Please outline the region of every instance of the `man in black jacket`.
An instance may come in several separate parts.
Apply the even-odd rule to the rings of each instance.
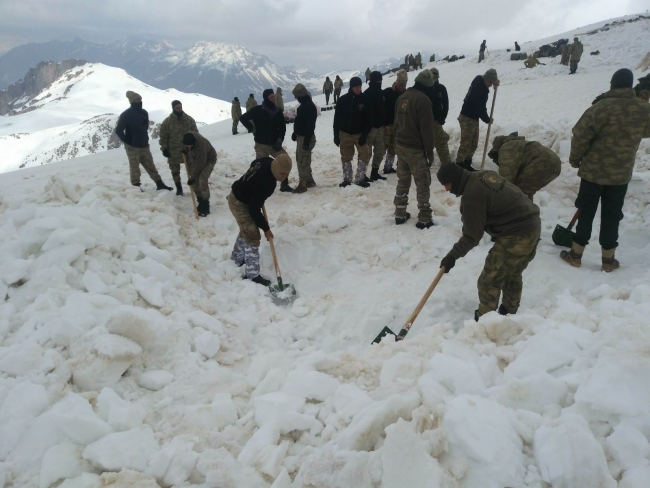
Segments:
[[[408,80],[408,74],[404,69],[397,72],[396,80],[391,87],[383,90],[385,106],[387,128],[384,131],[384,144],[386,148],[386,156],[383,173],[385,174],[396,173],[396,171],[393,167],[396,153],[395,130],[394,122],[395,118],[395,105],[399,96],[405,92]]]
[[[461,130],[461,137],[460,146],[457,153],[456,163],[468,171],[476,171],[472,166],[472,158],[478,146],[479,132],[479,119],[488,124],[494,122],[490,118],[487,112],[487,104],[490,86],[499,87],[499,81],[497,73],[495,69],[489,69],[484,75],[475,77],[464,100],[461,112],[458,118]]]
[[[284,181],[288,176],[291,170],[292,162],[288,154],[284,153],[274,159],[266,157],[253,161],[247,172],[232,185],[232,190],[227,199],[229,207],[239,227],[239,232],[230,258],[239,266],[245,265],[245,278],[268,287],[272,283],[260,275],[259,250],[261,238],[259,229],[262,229],[267,240],[271,240],[274,236],[262,211],[265,202],[274,192],[278,181]]]
[[[479,63],[485,59],[486,41],[487,40],[483,40],[480,47],[478,63]]]
[[[351,184],[353,179],[352,161],[354,157],[354,149],[357,148],[358,156],[358,165],[354,183],[365,188],[369,186],[366,176],[367,165],[370,157],[370,152],[366,141],[372,127],[371,120],[371,110],[366,98],[362,93],[362,80],[358,77],[353,77],[350,81],[350,87],[347,94],[341,96],[336,106],[333,125],[334,137],[334,144],[340,148],[344,179],[340,186],[345,187]]]
[[[382,74],[378,71],[373,71],[370,75],[370,79],[369,86],[364,93],[367,98],[371,108],[371,123],[372,127],[367,138],[367,143],[370,150],[369,159],[372,158],[372,165],[370,181],[382,180],[386,180],[386,177],[379,175],[379,168],[385,154],[384,133],[388,127],[385,104],[384,94],[382,90]]]
[[[294,131],[292,135],[292,140],[296,142],[296,159],[299,176],[299,185],[294,189],[294,193],[302,193],[306,192],[308,188],[314,188],[316,184],[312,176],[311,163],[312,152],[316,144],[315,130],[317,115],[317,110],[313,102],[310,94],[304,85],[299,83],[295,87],[292,92],[300,104],[297,110],[297,114],[294,123]]]
[[[250,109],[240,118],[240,122],[250,131],[254,131],[254,135],[256,159],[260,159],[269,156],[276,157],[281,154],[287,154],[282,145],[286,131],[286,125],[283,113],[275,104],[275,92],[271,89],[266,89],[263,93],[263,103]],[[288,176],[286,180],[282,182],[280,190],[284,192],[290,192],[294,190],[289,186]]]
[[[121,114],[116,125],[115,132],[124,145],[129,162],[131,185],[140,187],[140,164],[156,184],[157,190],[172,190],[172,188],[165,185],[156,169],[149,146],[149,138],[148,134],[149,120],[147,111],[142,108],[142,96],[132,91],[127,91],[126,96],[132,106]]]
[[[443,128],[449,111],[449,101],[447,91],[445,86],[439,83],[439,70],[436,68],[431,68],[430,70],[435,81],[431,92],[434,120],[434,144],[440,160],[442,164],[450,163],[452,162],[448,146],[449,136]]]

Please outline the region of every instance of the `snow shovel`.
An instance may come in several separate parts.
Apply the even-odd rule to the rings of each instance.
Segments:
[[[445,272],[445,268],[441,266],[440,270],[426,292],[409,318],[399,333],[400,334],[395,334],[387,325],[374,340],[372,344],[381,342],[382,338],[389,334],[391,334],[396,337],[396,341],[400,341],[404,339],[411,327],[434,290]]]
[[[270,246],[275,268],[278,285],[269,285],[269,291],[273,297],[282,300],[287,300],[293,298],[296,294],[296,288],[291,284],[284,284],[282,280],[279,264],[278,262],[273,239],[268,239]],[[263,210],[264,218],[268,221],[267,213],[263,205]]]
[[[189,185],[193,206],[194,211],[196,220],[198,221],[199,219],[195,195],[193,189],[191,185]],[[187,174],[189,180],[190,176],[191,178],[189,167],[186,158],[185,153],[182,153],[182,155]]]
[[[579,210],[577,210],[574,215],[567,228],[563,227],[558,224],[554,230],[552,235],[552,239],[555,244],[559,246],[567,247],[571,248],[575,237],[575,234],[572,229],[576,222],[579,216]]]
[[[488,126],[483,156],[481,165],[480,170],[484,169],[485,162],[488,149],[489,139],[494,111],[496,97],[497,95],[498,86],[495,86],[490,115],[490,122]]]

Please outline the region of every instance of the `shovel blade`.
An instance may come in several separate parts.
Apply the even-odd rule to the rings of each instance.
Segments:
[[[397,334],[394,333],[389,327],[385,326],[379,334],[373,341],[372,344],[376,344],[381,342],[381,341],[385,336],[390,334],[396,337],[397,339]]]
[[[571,247],[575,236],[575,233],[562,226],[558,224],[555,229],[552,235],[552,239],[555,244],[559,246],[567,247]]]
[[[289,300],[293,298],[297,293],[295,287],[291,284],[284,284],[280,283],[276,285],[270,285],[269,290],[272,296],[277,299],[282,300]]]

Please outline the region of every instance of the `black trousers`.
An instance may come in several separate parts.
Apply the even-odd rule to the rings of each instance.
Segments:
[[[580,212],[576,228],[576,235],[575,242],[580,245],[586,246],[591,238],[592,226],[599,202],[601,203],[601,224],[599,242],[604,250],[615,249],[618,245],[618,236],[619,224],[623,217],[622,210],[628,185],[599,185],[581,178],[579,193],[575,203],[576,207]]]

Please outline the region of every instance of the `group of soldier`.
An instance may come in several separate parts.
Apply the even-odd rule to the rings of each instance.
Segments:
[[[448,273],[488,232],[494,243],[478,281],[479,306],[474,319],[492,311],[513,315],[519,308],[523,286],[522,273],[535,256],[541,232],[540,211],[532,197],[560,174],[561,160],[552,150],[516,134],[495,137],[488,155],[498,167],[498,172],[475,170],[471,163],[479,140],[479,122],[493,123],[486,110],[490,88],[501,85],[495,69],[473,78],[458,118],[461,138],[454,165],[448,147],[449,137],[444,129],[449,109],[448,95],[436,67],[418,72],[413,86],[407,89],[408,73],[401,69],[390,87],[382,88],[383,74],[371,71],[365,93],[359,76],[350,79],[348,92],[336,100],[332,137],[341,154],[343,178],[340,188],[354,184],[367,189],[373,181],[387,179],[378,173],[384,160],[383,175],[397,173],[394,222],[399,226],[409,221],[408,196],[412,179],[415,183],[418,212],[417,229],[434,228],[430,199],[431,173],[435,148],[441,161],[436,177],[446,190],[461,198],[462,236],[439,264]],[[627,188],[641,139],[650,137],[650,104],[635,95],[632,71],[623,68],[613,75],[609,91],[598,97],[574,127],[569,161],[582,179],[576,201],[579,216],[572,248],[560,254],[562,261],[579,268],[599,202],[601,206],[602,271],[611,272],[620,266],[614,255],[618,242],[618,229]],[[290,187],[288,179],[293,163],[283,147],[286,130],[280,90],[265,89],[261,106],[256,103],[252,93],[243,116],[236,97],[233,103],[233,135],[240,121],[254,136],[255,159],[246,173],[234,183],[227,201],[240,229],[231,258],[245,269],[245,277],[266,286],[271,282],[259,274],[260,228],[268,240],[274,238],[262,209],[266,199],[272,195],[279,181],[281,191],[302,193],[316,186],[311,169],[311,155],[316,143],[315,133],[317,110],[306,87],[298,83],[292,92],[299,103],[291,140],[295,141],[299,183],[295,190]],[[180,162],[188,158],[188,183],[198,195],[201,215],[210,214],[208,179],[216,162],[216,152],[208,140],[199,134],[193,119],[182,111],[180,101],[174,101],[172,114],[162,123],[160,146],[169,163],[178,191],[181,195]],[[130,164],[132,184],[139,186],[139,163],[145,168],[159,189],[167,189],[155,169],[148,145],[148,117],[138,94],[126,92],[132,107],[121,115],[116,130],[125,145]],[[337,89],[338,77],[333,85],[328,78],[322,88],[326,95]],[[356,175],[352,165],[356,149],[357,157]],[[370,177],[365,176],[371,163]]]
[[[422,57],[419,51],[414,57],[413,54],[407,54],[404,59],[404,66],[407,70],[412,71],[424,68],[423,67]],[[366,77],[369,78],[369,68],[366,73]]]

